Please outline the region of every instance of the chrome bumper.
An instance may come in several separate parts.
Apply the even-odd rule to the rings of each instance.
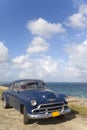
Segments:
[[[52,113],[49,113],[47,112],[43,114],[30,114],[28,113],[27,115],[29,119],[41,119],[48,118],[52,117]],[[68,109],[64,109],[66,110],[60,112],[60,116],[63,115],[67,114],[71,112],[71,109],[69,107]]]

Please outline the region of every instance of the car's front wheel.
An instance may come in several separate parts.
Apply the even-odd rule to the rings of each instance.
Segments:
[[[24,115],[23,122],[24,124],[28,124],[29,122],[29,120],[27,116],[27,112],[25,106],[24,108],[24,113],[23,111]]]

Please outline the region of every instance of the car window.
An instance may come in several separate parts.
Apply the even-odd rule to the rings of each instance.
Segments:
[[[13,86],[15,85],[11,84],[9,88],[11,90],[13,90]]]
[[[41,82],[39,82],[38,85],[38,89],[46,89],[46,84]]]
[[[20,91],[21,88],[20,87],[19,83],[14,83],[14,85],[13,90],[16,91]]]
[[[37,89],[37,84],[35,83],[29,83],[31,84],[26,84],[26,89],[28,89],[32,90],[33,88],[33,90]]]
[[[37,83],[33,82],[35,83],[28,83],[24,85],[21,85],[21,89],[26,90],[33,90],[46,89],[46,85],[43,83],[39,83],[35,82]]]

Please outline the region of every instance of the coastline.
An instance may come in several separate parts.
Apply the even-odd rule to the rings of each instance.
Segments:
[[[87,99],[86,98],[82,98],[70,96],[69,99],[69,106],[71,109],[73,114],[74,112],[77,116],[78,113],[78,115],[87,117]]]
[[[81,98],[73,96],[69,96],[69,102],[76,105],[80,105],[83,106],[83,104],[86,108],[87,106],[87,98]]]

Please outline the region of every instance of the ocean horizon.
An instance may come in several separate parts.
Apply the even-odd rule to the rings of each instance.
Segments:
[[[68,96],[74,96],[82,98],[87,98],[87,82],[48,82],[46,83],[48,88],[58,93],[66,94]]]

